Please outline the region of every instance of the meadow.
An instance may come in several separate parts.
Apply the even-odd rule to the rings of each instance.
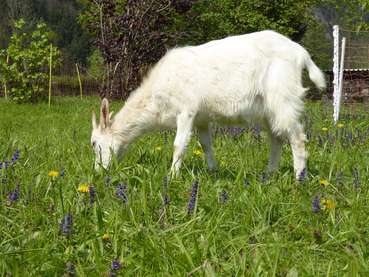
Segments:
[[[268,158],[269,145],[265,133],[256,126],[244,128],[215,128],[214,133],[214,152],[220,166],[217,172],[208,172],[198,140],[194,137],[191,141],[179,179],[168,181],[166,177],[171,163],[173,131],[149,134],[131,146],[122,162],[115,161],[108,171],[97,173],[92,169],[94,156],[90,144],[91,110],[99,108],[99,99],[95,97],[79,98],[66,97],[54,99],[50,110],[46,103],[17,105],[0,99],[0,276],[257,276],[369,276],[369,122],[368,103],[343,106],[340,124],[333,126],[331,104],[322,102],[306,103],[306,111],[302,117],[309,140],[307,147],[309,154],[308,173],[303,183],[294,180],[290,147],[285,145],[279,172],[269,176],[263,174]],[[122,104],[114,101],[112,110],[117,111]]]

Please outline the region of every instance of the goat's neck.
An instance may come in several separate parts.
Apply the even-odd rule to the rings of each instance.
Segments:
[[[150,112],[150,97],[143,89],[138,89],[127,101],[123,107],[118,113],[115,117],[112,125],[112,129],[115,134],[120,137],[123,144],[128,145],[139,137],[155,128],[156,124],[157,124],[155,116],[151,110]]]

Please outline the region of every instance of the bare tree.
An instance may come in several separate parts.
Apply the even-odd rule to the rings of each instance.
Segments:
[[[86,27],[89,31],[95,35],[94,43],[101,51],[106,64],[106,72],[103,84],[100,93],[102,96],[106,96],[125,99],[133,89],[137,87],[146,68],[163,56],[166,51],[168,45],[174,45],[177,40],[179,35],[174,32],[168,32],[171,22],[171,15],[175,12],[180,13],[184,13],[188,11],[194,1],[154,0],[127,0],[124,6],[121,1],[113,0],[93,0],[93,6],[89,8]]]

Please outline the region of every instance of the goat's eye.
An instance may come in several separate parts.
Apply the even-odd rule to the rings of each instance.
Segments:
[[[96,144],[95,140],[93,143],[92,141],[92,147],[95,148]]]

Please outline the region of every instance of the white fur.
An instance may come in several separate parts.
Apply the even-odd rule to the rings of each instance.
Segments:
[[[172,173],[178,173],[186,147],[191,137],[193,128],[199,129],[199,137],[211,169],[216,167],[211,148],[211,140],[209,132],[209,122],[216,122],[222,124],[244,124],[250,121],[261,120],[267,124],[271,138],[271,155],[268,167],[269,172],[275,170],[278,166],[281,150],[281,137],[286,136],[292,147],[296,178],[306,166],[305,136],[298,118],[303,108],[303,99],[306,89],[302,87],[301,77],[303,69],[307,68],[311,80],[322,90],[325,86],[324,75],[312,61],[307,51],[300,45],[273,31],[263,31],[250,34],[225,38],[197,46],[190,46],[171,50],[156,64],[142,84],[129,98],[124,106],[106,128],[94,127],[91,140],[95,143],[97,158],[105,168],[111,160],[111,151],[117,153],[119,149],[123,150],[138,137],[151,130],[165,128],[177,128],[177,133],[175,138],[172,168]],[[108,105],[106,100],[102,105]]]

